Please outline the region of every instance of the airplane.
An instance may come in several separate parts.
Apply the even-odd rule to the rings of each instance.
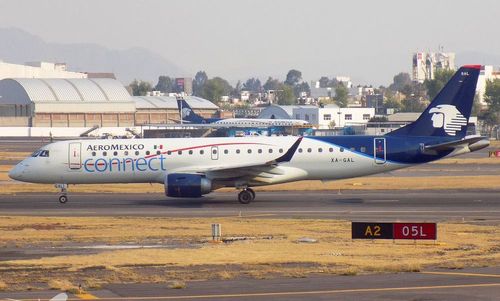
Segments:
[[[179,113],[183,123],[185,122],[191,125],[206,124],[212,127],[260,127],[283,126],[301,126],[310,125],[308,121],[295,119],[268,119],[246,118],[228,118],[224,119],[220,118],[205,118],[195,113],[185,99],[180,97],[177,98]]]
[[[313,136],[191,138],[91,140],[74,140],[57,142],[46,145],[18,164],[8,173],[11,178],[20,181],[36,183],[55,183],[61,192],[59,202],[64,203],[68,202],[67,189],[69,184],[138,183],[162,183],[164,187],[166,196],[180,198],[200,197],[222,187],[233,187],[239,190],[238,199],[241,204],[248,204],[256,198],[252,187],[304,180],[337,180],[387,172],[479,150],[489,145],[489,139],[479,136],[466,136],[467,122],[470,115],[481,65],[466,65],[459,69],[415,122],[381,136]]]

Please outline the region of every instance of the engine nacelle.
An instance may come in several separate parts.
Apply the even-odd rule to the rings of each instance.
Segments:
[[[212,191],[212,184],[210,180],[201,175],[194,174],[174,173],[172,174],[168,174],[165,178],[164,184],[165,190],[165,194],[170,197],[199,197]]]

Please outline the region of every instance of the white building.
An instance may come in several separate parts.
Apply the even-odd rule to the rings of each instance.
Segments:
[[[367,124],[370,119],[375,115],[375,108],[340,108],[336,105],[328,105],[324,107],[308,106],[297,106],[293,108],[293,118],[307,121],[319,129],[341,128],[346,126]]]
[[[25,65],[13,64],[0,61],[0,79],[11,78],[87,78],[87,74],[84,73],[67,71],[65,63],[34,62],[29,62]]]
[[[440,52],[418,52],[413,54],[412,73],[412,80],[422,83],[427,79],[434,79],[435,74],[436,70],[445,69],[455,70],[455,53],[449,52],[450,53]]]
[[[500,71],[495,71],[492,65],[486,65],[481,69],[477,84],[476,91],[478,95],[479,99],[481,105],[486,105],[485,101],[484,100],[484,93],[485,95],[487,81],[495,80],[496,79],[500,79]]]

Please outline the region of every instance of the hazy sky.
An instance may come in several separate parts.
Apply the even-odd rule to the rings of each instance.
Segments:
[[[205,70],[210,77],[219,75],[232,81],[258,75],[263,81],[268,74],[283,79],[289,69],[294,68],[302,71],[304,79],[309,81],[323,75],[349,75],[358,83],[388,84],[396,73],[410,70],[412,52],[419,50],[435,50],[442,44],[445,50],[458,52],[474,51],[500,55],[500,1],[443,0],[395,1],[271,0],[191,0],[163,1],[87,0],[83,1],[59,0],[39,1],[16,0],[8,1],[0,0],[0,27],[17,27],[36,35],[49,42],[68,43],[95,43],[111,48],[128,48],[138,46],[157,52],[183,69],[191,76],[198,70]]]

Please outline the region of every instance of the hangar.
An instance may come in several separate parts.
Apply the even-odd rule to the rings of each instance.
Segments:
[[[61,79],[21,78],[19,79],[4,79],[0,81],[0,126],[45,127],[127,127],[148,124],[174,123],[179,118],[176,97],[156,96],[133,97],[119,81],[109,78]],[[186,100],[196,112],[207,117],[212,117],[218,112],[219,108],[211,102],[205,99],[187,96]]]

